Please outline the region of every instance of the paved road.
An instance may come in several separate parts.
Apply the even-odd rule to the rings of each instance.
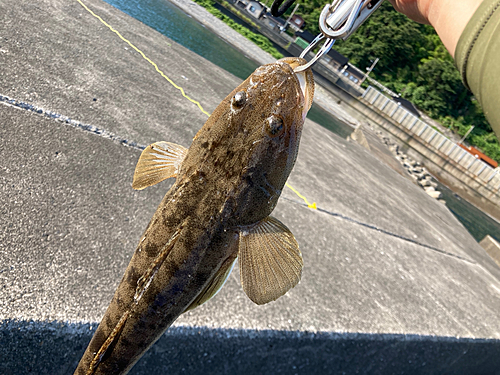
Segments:
[[[187,145],[206,118],[197,107],[186,101],[139,56],[74,1],[44,0],[34,3],[22,0],[0,3],[0,12],[6,21],[0,24],[0,93],[4,99],[0,100],[0,201],[0,373],[69,373],[74,368],[114,291],[145,226],[171,183],[166,182],[137,193],[129,187],[140,150],[133,145],[165,140]],[[500,270],[442,203],[438,203],[356,143],[347,142],[308,120],[304,129],[298,160],[289,183],[317,205],[319,210],[308,209],[291,190],[285,190],[274,214],[293,231],[302,249],[305,265],[302,282],[284,297],[266,306],[255,306],[242,292],[237,269],[216,299],[180,318],[134,369],[135,374],[184,373],[332,373],[339,372],[394,373],[497,372],[500,367]],[[240,80],[99,0],[87,0],[87,4],[141,49],[192,96],[200,99],[209,112]],[[6,96],[18,102],[8,105]]]

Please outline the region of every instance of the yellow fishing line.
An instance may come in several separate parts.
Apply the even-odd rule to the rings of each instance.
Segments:
[[[183,88],[177,85],[159,69],[157,65],[151,60],[140,50],[128,40],[121,35],[120,33],[107,23],[99,16],[86,6],[81,0],[77,0],[83,8],[87,10],[87,11],[101,22],[113,32],[121,39],[137,52],[147,61],[151,64],[160,75],[164,78],[173,86],[177,89],[181,91],[183,97],[184,97],[194,104],[196,104],[202,112],[208,116],[211,115],[207,112],[206,112],[198,101],[192,99],[188,96],[184,92]]]
[[[303,199],[305,203],[306,203],[308,207],[313,209],[317,209],[317,207],[316,202],[310,203],[309,202],[306,198],[306,197],[301,194],[288,183],[284,184],[289,188],[298,196],[302,199]]]
[[[192,99],[188,96],[184,92],[183,88],[177,85],[159,69],[157,65],[151,60],[140,50],[110,25],[104,21],[101,17],[96,14],[90,9],[80,0],[75,0],[80,3],[80,5],[92,15],[96,18],[107,27],[121,39],[137,52],[147,61],[154,67],[157,72],[173,86],[177,89],[181,91],[183,97],[184,97],[194,104],[196,104],[201,111],[208,116],[211,115],[207,112],[206,112],[198,101]],[[314,202],[311,204],[306,198],[290,185],[287,182],[286,185],[289,188],[306,203],[308,207],[313,209],[317,209],[316,203]]]

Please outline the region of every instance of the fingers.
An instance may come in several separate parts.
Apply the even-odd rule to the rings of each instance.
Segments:
[[[389,0],[395,9],[399,12],[406,15],[411,19],[417,22],[425,24],[429,24],[428,15],[428,9],[432,0]]]

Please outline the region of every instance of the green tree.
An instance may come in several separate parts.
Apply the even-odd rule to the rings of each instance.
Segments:
[[[403,15],[394,11],[389,3],[383,3],[378,11],[373,14],[348,40],[337,42],[334,48],[349,58],[351,63],[362,69],[371,65],[371,61],[376,58],[380,59],[374,72],[376,77],[384,84],[393,85],[399,82],[410,82],[414,80],[418,65],[421,59],[427,57],[427,51],[428,41],[425,35],[421,30],[423,26],[412,21]]]
[[[467,140],[472,144],[482,149],[487,155],[500,162],[500,147],[479,105],[472,95],[464,86],[452,59],[432,27],[415,23],[393,9],[389,2],[384,2],[378,10],[346,41],[338,41],[334,48],[350,59],[351,63],[362,69],[370,66],[375,57],[380,59],[371,76],[409,100],[432,117],[462,135],[474,124],[475,128]],[[317,1],[310,1],[299,8],[302,16],[306,21],[306,28],[313,33],[319,33],[318,18],[324,4]]]
[[[460,75],[451,61],[431,57],[422,60],[418,67],[418,76],[415,83],[408,84],[403,96],[407,98],[435,119],[449,115],[453,117],[457,117],[463,114],[469,107],[466,102],[466,98],[470,100],[470,96],[462,83]],[[464,104],[467,108],[462,108]]]
[[[296,14],[301,16],[305,22],[305,29],[316,35],[320,33],[319,24],[319,17],[322,10],[326,3],[324,0],[312,0],[308,1],[302,1],[296,13]],[[289,11],[285,13],[285,17],[291,12],[290,8]]]

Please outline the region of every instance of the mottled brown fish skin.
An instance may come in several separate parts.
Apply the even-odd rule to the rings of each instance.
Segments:
[[[301,64],[303,60],[289,58],[259,68],[222,101],[196,136],[182,164],[176,182],[163,199],[148,226],[129,264],[114,296],[101,322],[79,364],[75,374],[124,374],[186,309],[215,275],[222,265],[235,259],[238,252],[238,228],[264,219],[272,212],[295,161],[303,122],[304,98],[297,79],[289,63]],[[158,266],[150,283],[135,301],[139,279],[152,268],[152,263]],[[284,130],[278,136],[269,131],[270,118],[283,120]],[[231,101],[235,94],[245,90],[247,100],[241,108],[235,108]],[[108,349],[97,363],[94,358],[113,331],[115,336]],[[165,247],[174,234],[174,244],[166,252]],[[114,329],[121,320],[123,324],[119,330]]]

